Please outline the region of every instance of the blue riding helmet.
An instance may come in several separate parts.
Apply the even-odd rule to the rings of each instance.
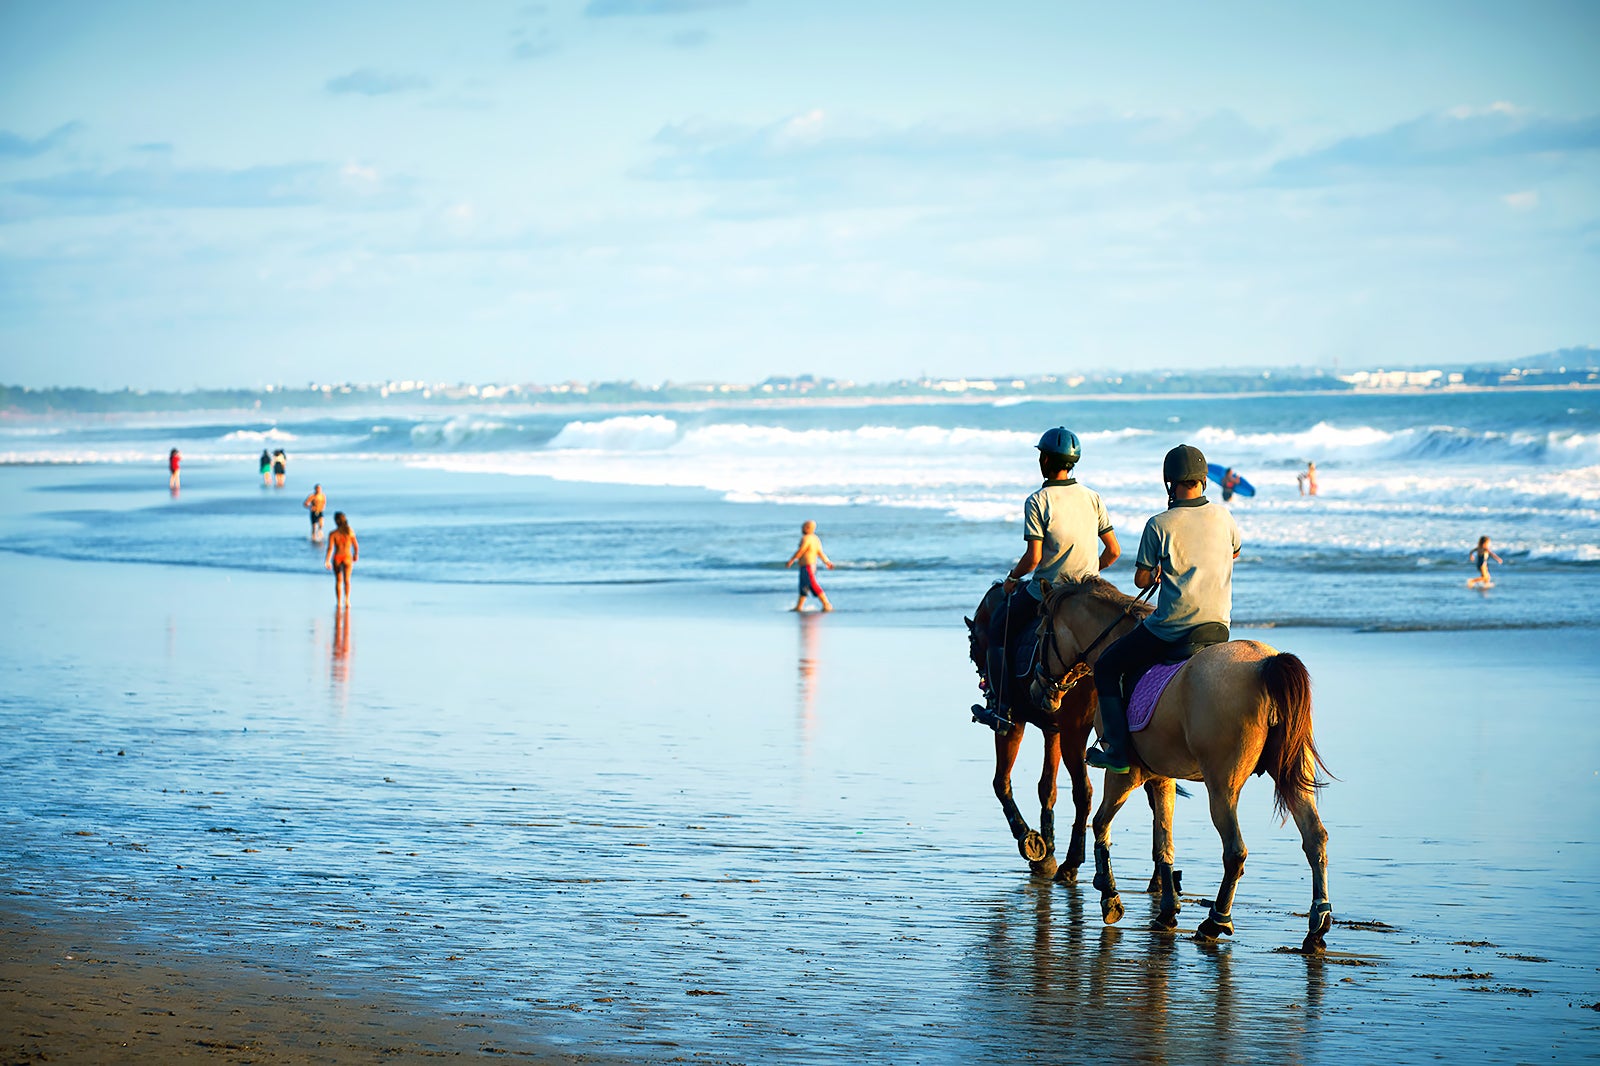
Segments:
[[[1039,451],[1058,456],[1070,464],[1076,464],[1081,457],[1081,443],[1076,435],[1062,426],[1048,430],[1041,438],[1035,448]]]

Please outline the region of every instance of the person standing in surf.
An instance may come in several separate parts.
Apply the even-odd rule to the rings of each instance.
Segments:
[[[830,570],[835,566],[827,557],[815,532],[815,522],[807,520],[803,523],[800,544],[785,565],[787,569],[798,562],[802,565],[799,574],[799,593],[796,604],[791,610],[795,612],[802,612],[807,594],[813,595],[821,602],[821,611],[832,611],[831,603],[816,578],[815,565],[819,560]]]
[[[1488,571],[1488,565],[1490,558],[1502,565],[1505,561],[1490,549],[1490,537],[1480,536],[1476,548],[1469,553],[1469,558],[1478,571],[1478,576],[1468,581],[1468,587],[1491,588],[1493,583]]]
[[[1088,764],[1114,773],[1128,773],[1132,747],[1125,702],[1137,677],[1151,665],[1164,661],[1181,645],[1205,646],[1228,641],[1231,618],[1231,576],[1242,543],[1237,525],[1227,508],[1210,504],[1204,495],[1208,464],[1199,449],[1183,444],[1166,453],[1162,477],[1168,488],[1169,508],[1146,523],[1135,562],[1134,584],[1142,590],[1159,583],[1157,604],[1153,613],[1105,650],[1093,670],[1102,724],[1101,744],[1087,749]]]
[[[349,525],[345,513],[335,512],[334,519],[336,528],[328,537],[324,563],[326,569],[332,571],[335,577],[336,599],[336,608],[349,607],[350,574],[359,556],[359,547],[355,535]]]
[[[171,448],[169,455],[169,489],[175,495],[180,489],[180,470],[181,454],[177,448]]]
[[[1082,453],[1080,440],[1063,426],[1046,431],[1036,446],[1043,483],[1024,503],[1024,551],[1008,573],[1002,586],[1006,604],[991,617],[987,658],[987,708],[974,708],[975,718],[997,729],[1009,729],[1011,708],[1006,705],[1008,644],[1036,622],[1047,585],[1060,580],[1080,581],[1097,575],[1120,558],[1120,546],[1100,495],[1072,477]],[[1017,587],[1031,573],[1031,579]]]
[[[284,451],[280,448],[272,453],[272,469],[276,486],[280,488],[285,486],[287,457]]]
[[[326,499],[320,484],[316,484],[311,494],[303,502],[303,506],[309,510],[311,530],[311,539],[313,543],[321,541],[323,525],[323,517],[326,503]]]
[[[1308,461],[1306,471],[1296,476],[1301,496],[1316,496],[1318,489],[1315,463]]]
[[[272,457],[269,451],[264,448],[260,458],[260,472],[262,479],[263,486],[268,487],[271,483]]]

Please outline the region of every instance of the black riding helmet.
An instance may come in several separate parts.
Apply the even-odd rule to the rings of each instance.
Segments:
[[[1163,465],[1163,481],[1169,483],[1188,481],[1203,481],[1207,479],[1207,462],[1202,452],[1197,448],[1185,444],[1173,448],[1166,454]]]
[[[1036,449],[1044,453],[1058,456],[1070,465],[1076,464],[1081,457],[1081,445],[1077,436],[1062,426],[1047,431],[1039,440]]]

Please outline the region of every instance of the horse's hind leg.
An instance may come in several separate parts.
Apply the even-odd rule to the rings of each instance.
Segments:
[[[1138,784],[1135,773],[1117,774],[1108,772],[1104,776],[1104,796],[1093,820],[1095,873],[1093,884],[1101,893],[1102,918],[1109,924],[1115,924],[1123,916],[1124,908],[1120,900],[1110,862],[1110,826],[1117,812]]]
[[[1220,935],[1232,935],[1235,930],[1230,913],[1237,884],[1242,875],[1247,852],[1239,827],[1237,815],[1237,799],[1242,782],[1238,785],[1226,781],[1208,782],[1211,815],[1222,842],[1224,871],[1223,879],[1209,915],[1200,925],[1196,934],[1198,938],[1210,940]]]
[[[1313,795],[1308,789],[1290,804],[1291,813],[1302,837],[1302,843],[1312,875],[1312,901],[1308,919],[1308,932],[1302,944],[1302,951],[1308,953],[1320,952],[1325,949],[1325,937],[1331,926],[1332,912],[1327,890],[1326,870],[1327,862],[1326,848],[1328,835],[1317,811]]]
[[[996,768],[992,784],[1014,839],[1018,842],[1019,852],[1031,863],[1041,861],[1046,855],[1043,838],[1029,827],[1012,797],[1011,775],[1026,729],[1019,723],[1003,736],[997,733],[995,737]]]

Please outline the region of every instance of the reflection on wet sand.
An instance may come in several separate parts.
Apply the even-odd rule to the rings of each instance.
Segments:
[[[807,750],[813,733],[815,719],[819,634],[818,626],[820,615],[816,613],[797,613],[799,632],[798,683],[797,689],[799,722],[802,740]]]
[[[331,644],[330,681],[335,700],[342,710],[347,707],[349,673],[351,650],[351,630],[348,607],[335,612],[333,636]]]
[[[1173,934],[1144,927],[1132,896],[1127,920],[1116,926],[1102,925],[1093,896],[1073,886],[1028,885],[1016,894],[995,900],[980,963],[971,970],[982,985],[973,989],[971,1005],[983,1017],[973,1025],[993,1031],[992,1039],[1003,1040],[1006,1029],[1039,1027],[1080,1049],[1086,1058],[1147,1063],[1306,1061],[1309,1022],[1319,1014],[1325,976],[1319,959],[1305,959],[1306,1006],[1266,1021],[1282,1005],[1282,986],[1263,973],[1238,985],[1234,944],[1200,944],[1183,933]],[[1275,954],[1272,969],[1278,961],[1299,968],[1302,958]]]

